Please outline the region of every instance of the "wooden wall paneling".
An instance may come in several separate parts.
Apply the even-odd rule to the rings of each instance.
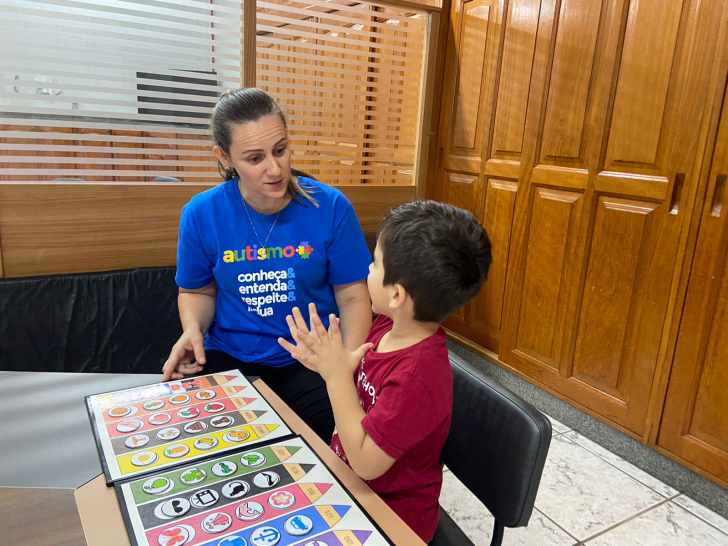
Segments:
[[[257,64],[257,45],[256,41],[257,33],[256,29],[257,25],[257,5],[256,0],[243,0],[243,12],[241,16],[241,24],[243,31],[241,35],[242,62],[241,87],[255,87],[258,85],[256,72]]]
[[[444,76],[447,70],[449,36],[451,27],[451,10],[454,4],[450,1],[444,3],[442,12],[432,16],[431,23],[431,35],[429,63],[428,68],[432,68],[433,77],[431,99],[432,105],[429,111],[429,118],[424,121],[423,132],[428,135],[428,147],[426,151],[426,172],[423,185],[418,188],[418,198],[422,198],[436,200],[440,198],[440,174],[438,170],[440,166],[439,145],[440,141],[439,137],[441,125],[442,109],[444,105],[444,90],[447,86]]]
[[[175,138],[179,139],[177,147],[178,159],[180,163],[189,162],[194,162],[195,164],[191,166],[187,166],[181,165],[178,167],[179,175],[182,181],[192,181],[185,179],[184,171],[197,172],[207,172],[210,176],[203,178],[195,178],[194,181],[199,182],[218,182],[222,180],[217,167],[217,161],[214,156],[212,151],[213,143],[211,139],[208,146],[186,145],[183,140],[199,140],[201,135],[182,133],[178,133]],[[196,155],[184,155],[186,151],[194,151]]]
[[[27,131],[40,132],[41,127],[30,127],[19,125],[6,125],[0,125],[0,149],[4,151],[3,145],[21,145],[36,144],[36,140],[26,138],[10,137],[4,136],[10,131],[23,132]],[[39,164],[35,163],[2,161],[2,167],[9,169],[36,169],[40,168]],[[6,148],[2,155],[9,156],[14,156],[29,157],[36,156],[37,150],[7,150]],[[22,175],[0,174],[0,181],[25,180],[30,177]]]
[[[143,160],[147,158],[144,152],[145,144],[141,142],[130,142],[112,142],[111,145],[114,159],[122,159]],[[120,172],[114,174],[114,180],[121,182],[143,179],[145,177],[131,176],[126,176],[123,171],[134,171],[147,170],[147,166],[140,164],[116,164],[113,169]],[[133,131],[113,129],[112,134],[116,136],[130,137],[141,139],[144,135],[142,131]],[[128,152],[120,153],[113,148],[138,149],[139,153]]]
[[[174,144],[151,143],[147,142],[143,146],[145,150],[144,155],[144,159],[150,161],[158,161],[167,163],[178,161],[177,150],[178,146]],[[157,171],[151,172],[149,176],[143,177],[146,181],[151,182],[157,176],[172,176],[177,177],[175,173],[181,169],[178,165],[172,165],[156,166],[148,165],[144,166],[140,165],[139,167],[144,170]],[[174,133],[145,131],[141,134],[146,138],[174,139],[178,136]],[[148,152],[149,149],[159,149],[159,152]]]
[[[694,115],[705,102],[710,70],[689,55],[696,42],[717,38],[698,34],[698,3],[686,1],[626,3],[619,0],[580,2],[563,0],[549,53],[547,46],[537,50],[536,57],[549,55],[550,73],[542,91],[534,70],[528,124],[540,125],[533,148],[528,139],[532,133],[527,126],[523,154],[523,190],[517,201],[514,239],[507,301],[508,318],[500,353],[502,360],[637,434],[643,434],[676,262],[681,232],[691,213],[686,206],[687,194],[694,189],[693,174],[700,122]],[[651,81],[650,93],[644,91],[644,81]],[[540,9],[546,36],[545,9]],[[659,12],[660,20],[657,26],[652,15]]]
[[[164,185],[135,182],[128,184],[119,183],[93,184],[54,183],[0,184],[0,232],[4,235],[2,240],[5,277],[17,277],[46,274],[69,273],[170,265],[176,262],[176,245],[180,211],[193,195],[210,187],[210,185],[186,184]]]
[[[728,382],[728,311],[728,193],[726,187],[728,176],[728,94],[724,94],[721,119],[709,174],[707,190],[700,214],[700,226],[674,358],[657,444],[715,476],[724,483],[728,482],[728,422],[725,418],[728,408],[728,395],[725,386]]]
[[[44,170],[43,174],[33,176],[32,180],[50,181],[56,178],[71,177],[77,177],[78,175],[72,172],[67,172],[79,167],[73,162],[49,162],[39,159],[39,163],[38,168]],[[70,127],[54,127],[42,126],[40,130],[36,143],[40,146],[46,145],[50,142],[43,138],[43,133],[47,132],[71,134],[76,131]],[[37,158],[72,158],[76,157],[76,152],[61,152],[53,150],[47,151],[37,151]],[[52,144],[60,146],[71,146],[75,144],[75,140],[53,140]]]
[[[385,168],[376,172],[380,179],[379,183],[388,184],[396,183],[396,175],[414,171],[414,165],[397,159],[397,150],[415,150],[418,143],[417,138],[420,132],[418,107],[425,82],[425,57],[419,49],[412,48],[404,52],[393,50],[391,54],[399,59],[383,59],[368,72],[372,81],[383,81],[399,87],[382,97],[373,97],[366,117],[373,122],[369,130],[375,137],[378,131],[391,131],[392,135],[381,135],[387,139],[385,143],[371,143],[367,147],[373,150],[382,149],[390,154],[390,159],[383,155],[380,160],[372,159],[368,164]],[[377,49],[387,50],[393,46],[401,47],[406,44],[409,29],[419,32],[418,24],[411,24],[403,17],[398,25],[389,25],[389,28],[374,28],[378,38],[371,38],[370,45]],[[396,15],[400,10],[384,7],[375,8],[380,15],[373,20],[382,23],[386,22],[391,14]],[[422,76],[419,82],[403,75],[416,73],[417,65]]]
[[[114,170],[113,162],[105,163],[96,163],[105,159],[113,159],[112,148],[112,142],[105,141],[88,140],[72,141],[71,144],[77,146],[77,151],[73,152],[72,155],[79,158],[78,165],[89,165],[95,170],[104,170],[109,171],[107,175],[89,175],[82,177],[87,181],[113,181],[117,179],[110,172]],[[76,128],[72,131],[76,134],[93,134],[112,135],[112,129],[100,129]],[[106,148],[98,152],[96,149],[87,152],[88,148]],[[132,166],[134,169],[139,167]]]
[[[160,184],[133,182],[100,184],[68,183],[0,183],[0,246],[2,253],[4,277],[12,277],[111,270],[139,267],[167,266],[176,263],[177,233],[181,209],[192,196],[215,185],[193,182]],[[339,187],[353,204],[364,231],[375,231],[388,208],[414,200],[415,188],[402,186],[382,187],[356,185]]]
[[[480,294],[471,302],[448,319],[445,325],[472,337],[485,346],[496,350],[499,342],[503,290],[510,228],[510,224],[517,185],[514,179],[488,179],[484,172],[493,121],[493,99],[496,88],[498,61],[503,35],[504,2],[500,0],[470,0],[454,2],[451,6],[451,31],[448,38],[439,133],[439,152],[436,184],[439,199],[470,211],[484,224],[492,239],[495,259],[488,280]]]

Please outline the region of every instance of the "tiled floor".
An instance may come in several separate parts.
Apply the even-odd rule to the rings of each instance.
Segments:
[[[506,529],[504,546],[728,546],[728,521],[586,438],[552,418],[553,436],[533,514],[527,528]],[[450,472],[446,470],[440,502],[443,507],[477,546],[489,546],[493,519],[487,511]]]

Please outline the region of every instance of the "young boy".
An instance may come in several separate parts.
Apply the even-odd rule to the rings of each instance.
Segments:
[[[365,344],[352,353],[344,347],[336,318],[333,314],[327,333],[312,303],[309,307],[311,332],[297,307],[287,319],[296,346],[280,337],[279,342],[295,358],[322,376],[326,383],[337,426],[330,446],[426,543],[433,537],[438,521],[442,471],[439,458],[450,428],[453,395],[452,380],[445,335],[440,323],[479,292],[491,263],[491,246],[484,229],[472,214],[452,206],[432,201],[414,201],[389,211],[379,227],[374,258],[367,281],[373,310],[377,315]]]

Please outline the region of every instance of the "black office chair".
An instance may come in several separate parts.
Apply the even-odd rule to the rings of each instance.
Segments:
[[[153,179],[153,182],[169,182],[180,183],[183,181],[175,177],[167,176],[158,176]]]
[[[548,451],[552,432],[550,420],[535,408],[508,390],[488,378],[451,352],[450,358],[454,382],[454,403],[451,429],[440,459],[449,469],[485,506],[496,519],[490,546],[501,546],[505,528],[526,526],[531,516]],[[474,544],[441,507],[439,525],[429,546],[465,546]]]

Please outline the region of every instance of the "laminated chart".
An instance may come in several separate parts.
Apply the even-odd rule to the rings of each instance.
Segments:
[[[221,374],[214,374],[85,397],[107,484],[160,469],[189,463],[244,446],[262,445],[293,434],[253,385],[237,369]]]
[[[392,544],[364,512],[302,438],[295,437],[262,447],[239,449],[199,463],[116,483],[117,494],[132,544],[139,546],[380,546]]]

